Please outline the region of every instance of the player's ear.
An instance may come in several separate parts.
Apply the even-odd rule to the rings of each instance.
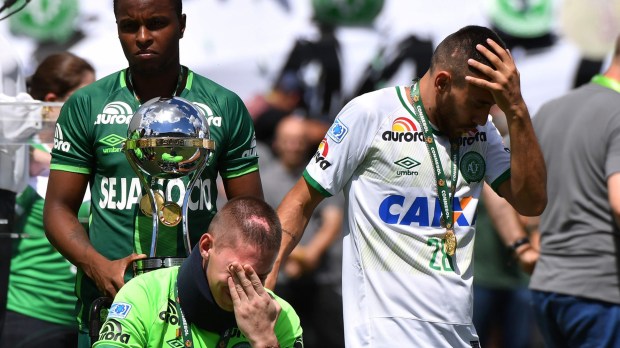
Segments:
[[[446,71],[440,71],[436,76],[434,81],[435,83],[435,87],[438,93],[442,93],[447,92],[450,86],[452,76]]]
[[[199,241],[199,247],[200,253],[202,257],[204,260],[208,260],[210,251],[213,247],[213,244],[214,240],[212,235],[208,233],[204,233],[201,237]]]
[[[182,14],[180,20],[180,38],[183,38],[184,32],[186,28],[186,15],[184,14]]]
[[[52,92],[48,92],[45,96],[43,101],[50,102],[58,101],[59,100],[58,96],[54,93]]]

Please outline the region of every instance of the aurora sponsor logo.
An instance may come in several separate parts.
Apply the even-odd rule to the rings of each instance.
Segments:
[[[387,224],[402,225],[415,225],[425,227],[440,227],[441,208],[439,199],[426,197],[427,196],[416,197],[412,200],[408,199],[404,196],[400,195],[390,195],[385,198],[379,206],[378,214],[381,220]],[[465,209],[472,200],[472,196],[462,198],[454,197],[452,201],[452,206],[454,213],[454,219],[457,226],[471,226],[474,221],[468,221],[464,213]],[[472,220],[475,220],[475,215],[473,215]]]
[[[293,343],[293,348],[302,348],[304,347],[303,336],[300,336],[296,338],[294,344]]]
[[[222,118],[223,117],[214,115],[214,114],[211,108],[205,104],[196,102],[192,102],[198,109],[202,111],[206,119],[209,126],[221,127],[222,122]]]
[[[177,311],[175,302],[168,298],[166,310],[163,311],[159,313],[159,318],[166,323],[173,325],[177,325],[179,323],[179,319]]]
[[[93,124],[98,125],[121,124],[129,124],[133,115],[133,111],[130,105],[124,102],[120,101],[113,101],[106,105],[101,113],[97,115],[97,121]]]
[[[406,170],[398,170],[397,173],[398,176],[411,175],[418,175],[418,171],[412,171],[411,169],[416,167],[420,165],[421,163],[409,157],[405,157],[393,163]]]
[[[64,141],[63,131],[60,125],[61,124],[56,124],[55,128],[54,137],[54,149],[60,150],[64,152],[68,152],[70,150],[71,144],[68,142]]]
[[[465,133],[463,134],[466,134],[458,138],[457,143],[461,146],[471,145],[475,143],[476,142],[485,142],[487,141],[487,137],[486,132],[480,132],[476,130],[476,131]]]
[[[120,210],[132,210],[142,197],[142,189],[139,178],[127,178],[105,177],[100,180],[99,188],[100,192],[99,199],[96,203],[101,209]],[[188,208],[190,211],[205,210],[211,210],[213,206],[210,193],[211,185],[211,179],[198,179],[192,188],[192,192],[188,201]],[[165,198],[167,202],[175,202],[181,206],[186,190],[185,183],[182,178],[167,180],[165,187],[163,179],[157,180],[156,185],[152,188],[161,194]]]
[[[118,320],[112,319],[106,321],[100,332],[99,341],[115,341],[126,344],[129,342],[130,336],[129,334],[125,334],[122,330],[122,326]]]
[[[242,157],[244,158],[249,157],[254,157],[258,156],[256,147],[257,143],[255,134],[253,134],[252,140],[250,145],[250,149],[246,150],[242,153]]]
[[[328,168],[331,164],[330,162],[326,160],[329,150],[329,144],[326,138],[323,138],[314,156],[315,163],[317,163],[322,170],[324,170]]]
[[[117,302],[119,303],[113,303],[109,310],[107,319],[108,318],[115,318],[122,319],[126,318],[130,311],[132,307],[132,305],[127,303]]]
[[[424,141],[424,136],[423,132],[419,132],[415,124],[412,119],[405,117],[398,117],[393,121],[391,130],[386,131],[382,134],[382,138],[384,141],[399,142],[411,142]]]

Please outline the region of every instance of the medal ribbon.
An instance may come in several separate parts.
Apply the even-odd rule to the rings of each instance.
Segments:
[[[447,229],[451,231],[454,227],[454,215],[452,202],[458,178],[459,146],[457,141],[451,141],[451,149],[450,153],[451,161],[451,189],[449,189],[446,180],[446,176],[442,167],[439,155],[430,126],[430,122],[423,106],[419,92],[419,80],[415,79],[410,90],[410,95],[414,103],[413,114],[414,117],[422,127],[427,148],[431,158],[434,170],[441,209],[441,215]]]
[[[183,343],[185,347],[189,348],[193,347],[193,342],[190,323],[188,323],[182,310],[180,304],[180,299],[178,293],[178,280],[174,287],[175,306],[179,317],[179,322],[181,334],[183,338]]]
[[[179,318],[180,334],[177,334],[177,338],[182,337],[182,341],[185,348],[193,348],[193,341],[190,323],[186,319],[180,305],[180,299],[178,293],[178,280],[174,288],[175,305]],[[217,347],[225,347],[227,346],[232,334],[232,330],[225,330],[225,332],[219,336],[220,338],[217,344]]]

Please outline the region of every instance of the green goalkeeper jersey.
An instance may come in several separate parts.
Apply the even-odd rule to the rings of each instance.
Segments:
[[[89,238],[95,249],[110,260],[120,259],[134,252],[149,254],[152,231],[152,218],[142,213],[139,207],[139,201],[145,192],[122,150],[122,145],[127,136],[128,123],[141,104],[127,86],[126,70],[121,70],[77,91],[69,98],[63,107],[55,129],[51,169],[89,175],[92,199]],[[192,102],[203,111],[209,124],[211,137],[215,142],[216,148],[207,166],[193,187],[188,206],[188,216],[191,244],[194,245],[207,228],[216,211],[217,188],[216,181],[218,173],[224,178],[235,178],[258,170],[253,123],[243,102],[237,95],[212,81],[185,68],[188,73],[186,84],[179,96]],[[183,244],[181,223],[175,227],[168,227],[160,224],[157,256],[187,256]],[[78,297],[79,320],[82,329],[86,327],[89,307],[93,300],[101,296],[94,283],[79,269],[76,279],[76,290]],[[167,200],[181,205],[189,177],[165,181],[158,181],[156,187]],[[128,272],[125,277],[128,281],[132,274]]]
[[[180,329],[180,319],[175,300],[175,292],[179,267],[171,267],[150,272],[139,276],[131,280],[119,291],[111,307],[107,318],[100,332],[99,340],[94,344],[93,348],[125,347],[129,348],[162,347],[185,347]],[[303,348],[302,331],[299,318],[293,308],[285,301],[266,289],[280,304],[281,308],[274,330],[281,348]],[[247,339],[237,327],[231,327],[225,330],[222,334],[201,329],[190,323],[193,344],[193,348],[218,348],[233,347],[237,348],[250,347]]]

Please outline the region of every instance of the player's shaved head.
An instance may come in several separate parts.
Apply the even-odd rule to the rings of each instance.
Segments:
[[[503,48],[507,48],[505,44],[495,32],[491,29],[479,26],[467,26],[446,37],[436,48],[432,58],[430,69],[432,73],[438,70],[448,70],[452,75],[452,80],[455,85],[461,87],[465,85],[465,76],[472,72],[479,76],[479,72],[472,68],[467,63],[468,59],[473,59],[482,63],[495,69],[493,64],[481,53],[476,49],[476,45],[482,44],[494,53],[494,49],[485,41],[490,38]]]
[[[240,244],[250,244],[256,246],[265,251],[274,251],[279,249],[281,240],[281,225],[277,215],[272,207],[262,200],[252,197],[240,197],[229,200],[216,215],[209,226],[208,232],[213,236],[215,243],[231,247],[234,247]]]

